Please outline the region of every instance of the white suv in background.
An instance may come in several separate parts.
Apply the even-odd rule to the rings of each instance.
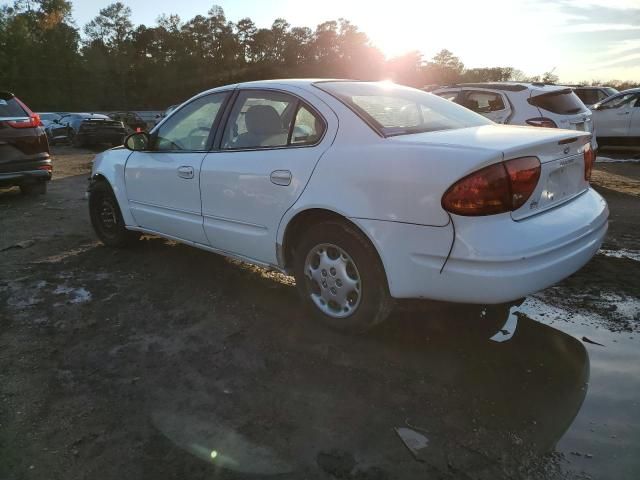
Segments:
[[[497,123],[515,125],[524,125],[566,129],[593,132],[592,114],[571,88],[567,87],[537,83],[507,82],[494,82],[492,83],[470,83],[453,85],[433,90],[432,93],[459,104],[484,116]]]

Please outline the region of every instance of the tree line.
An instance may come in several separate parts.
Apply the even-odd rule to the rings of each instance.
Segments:
[[[68,110],[159,109],[182,101],[203,90],[230,83],[271,78],[312,77],[349,78],[368,80],[392,79],[399,83],[417,87],[467,82],[516,80],[521,81],[558,81],[552,71],[531,78],[512,67],[466,68],[460,59],[444,49],[427,62],[417,50],[389,60],[371,43],[367,35],[346,19],[328,20],[312,28],[290,25],[285,19],[277,18],[269,28],[260,28],[248,17],[235,22],[227,19],[222,8],[215,5],[205,14],[184,21],[177,15],[161,15],[153,26],[133,25],[130,8],[119,1],[109,5],[80,30],[71,16],[71,2],[67,0],[16,0],[11,4],[0,7],[0,89],[13,91],[35,110]],[[628,88],[631,84],[607,82],[621,88]]]

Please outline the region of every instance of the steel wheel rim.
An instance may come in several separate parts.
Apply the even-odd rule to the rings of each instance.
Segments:
[[[343,249],[333,244],[323,243],[316,246],[310,250],[305,259],[304,272],[307,290],[312,301],[320,311],[333,318],[345,318],[353,314],[361,303],[362,293],[361,277],[355,263],[349,254]]]
[[[107,233],[111,233],[117,228],[118,222],[116,211],[113,202],[108,198],[103,198],[100,203],[98,207],[98,216],[103,230]]]

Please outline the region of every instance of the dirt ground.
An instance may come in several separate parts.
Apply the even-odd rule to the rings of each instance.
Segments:
[[[567,479],[610,478],[636,480],[640,474],[640,162],[597,163],[592,183],[608,200],[611,212],[610,230],[602,250],[587,266],[561,284],[527,298],[520,307],[489,307],[420,302],[401,304],[387,323],[362,337],[340,335],[314,323],[301,308],[291,279],[159,238],[145,237],[131,250],[115,251],[101,246],[91,231],[84,193],[93,153],[59,146],[55,152],[55,175],[46,196],[25,198],[15,188],[0,191],[0,479],[236,479],[259,478],[306,479]],[[503,343],[489,339],[487,326],[497,320],[518,323],[513,337]],[[427,445],[414,455],[400,439],[398,428],[410,428]],[[613,161],[633,157],[613,152]]]

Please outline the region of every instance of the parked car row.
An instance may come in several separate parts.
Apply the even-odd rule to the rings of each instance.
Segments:
[[[433,89],[432,93],[459,104],[498,123],[516,125],[525,125],[590,132],[594,135],[593,146],[604,145],[640,145],[640,89],[632,89],[621,92],[609,87],[592,87],[551,85],[542,83],[508,82],[496,82],[492,83],[473,83],[459,84]]]
[[[45,125],[45,130],[49,141],[52,145],[61,142],[67,142],[72,144],[77,147],[100,144],[121,145],[128,132],[123,122],[119,120],[115,120],[106,115],[94,113],[67,113],[62,115],[58,118],[54,117]]]

